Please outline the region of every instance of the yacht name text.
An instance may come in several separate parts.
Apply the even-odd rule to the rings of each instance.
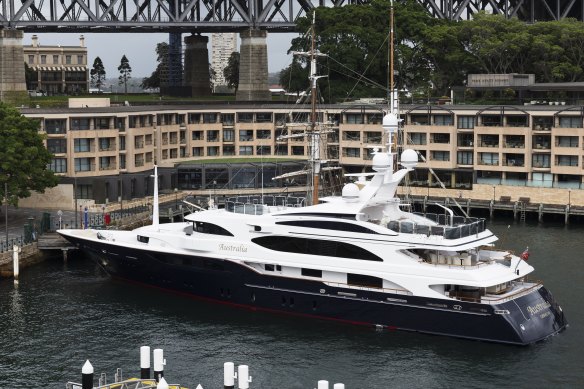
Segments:
[[[248,249],[246,245],[242,244],[238,245],[226,244],[221,243],[220,245],[219,243],[219,250],[222,251],[237,252],[246,253]]]

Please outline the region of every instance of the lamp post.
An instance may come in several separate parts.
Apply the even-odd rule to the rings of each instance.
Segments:
[[[77,199],[77,179],[75,175],[74,180],[74,198],[75,216],[75,227],[77,230],[78,226],[78,219],[77,210],[78,206]]]
[[[4,187],[5,207],[5,224],[6,242],[6,247],[8,247],[8,185],[6,181]]]
[[[571,204],[571,189],[568,189],[568,208],[570,208]]]
[[[494,184],[493,186],[493,202],[495,202],[495,188],[496,188]]]
[[[174,189],[175,197],[175,209],[178,209],[178,188],[175,187]]]

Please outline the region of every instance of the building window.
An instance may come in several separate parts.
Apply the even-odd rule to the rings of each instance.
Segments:
[[[216,123],[217,121],[217,114],[215,113],[203,113],[203,123]]]
[[[475,120],[475,116],[458,116],[457,119],[457,128],[462,129],[474,129]]]
[[[358,148],[343,148],[343,156],[346,157],[355,158],[359,158],[360,156],[360,149]]]
[[[271,139],[271,130],[257,130],[257,139]]]
[[[234,123],[235,119],[235,115],[233,114],[221,114],[221,121],[223,125],[227,125],[232,126]]]
[[[204,132],[202,131],[193,131],[192,134],[192,140],[204,140]]]
[[[479,153],[479,164],[484,165],[499,165],[499,154],[497,153]]]
[[[193,147],[192,150],[192,156],[203,156],[203,148],[201,147]]]
[[[59,62],[59,56],[57,55],[53,55],[53,59],[52,63],[54,64],[58,64]]]
[[[582,126],[582,118],[578,116],[573,116],[571,117],[560,117],[559,120],[559,126],[563,128],[581,128]]]
[[[66,153],[67,151],[67,140],[65,139],[48,139],[47,142],[47,149],[50,153],[54,154],[61,153]]]
[[[440,161],[450,161],[450,152],[448,151],[431,151],[431,160]]]
[[[459,151],[457,154],[457,163],[460,165],[473,165],[473,152],[469,151]]]
[[[67,160],[64,158],[53,158],[51,162],[47,168],[55,173],[66,173],[67,171]]]
[[[352,141],[360,141],[360,132],[358,131],[344,131],[343,134],[343,140]]]
[[[34,64],[34,55],[28,55],[28,64]]]
[[[235,140],[235,131],[233,130],[223,130],[223,141],[226,142],[234,142]]]
[[[272,122],[272,113],[268,112],[259,112],[261,113],[256,113],[256,122],[259,123],[268,123]]]
[[[253,113],[238,113],[237,115],[237,119],[239,123],[252,123],[253,121]]]
[[[77,189],[76,194],[77,199],[93,199],[93,196],[92,185],[77,185]]]
[[[72,64],[72,59],[71,55],[66,55],[65,61],[67,62],[65,63],[69,65]]]
[[[83,58],[84,58],[83,55],[78,55],[77,58],[77,64],[81,64],[80,65],[84,63]]]
[[[219,147],[217,146],[207,147],[207,156],[215,156],[219,155]]]
[[[71,130],[88,130],[90,129],[89,120],[88,118],[72,118],[71,120],[70,118],[71,124]]]
[[[95,129],[109,129],[110,119],[108,118],[95,118]]]
[[[46,64],[47,62],[47,56],[45,55],[41,55],[41,64]]]
[[[217,130],[209,130],[211,131],[207,131],[207,141],[210,142],[218,142],[219,140],[219,131]]]
[[[292,146],[291,149],[291,154],[296,156],[305,155],[304,148],[304,146]]]
[[[87,152],[91,151],[91,139],[87,138],[80,138],[78,139],[74,139],[74,152]]]
[[[240,130],[239,133],[239,140],[242,141],[253,141],[253,130]]]
[[[256,155],[264,156],[265,155],[271,155],[271,146],[258,146],[256,151]]]
[[[532,157],[532,166],[535,168],[549,168],[550,166],[550,155],[540,154],[534,154]]]
[[[346,123],[351,124],[363,124],[364,122],[364,115],[362,114],[346,114]]]
[[[63,134],[67,131],[65,131],[66,127],[66,119],[46,119],[44,125],[45,132],[48,134]]]
[[[408,142],[406,142],[410,145],[425,145],[427,144],[426,133],[408,133]]]
[[[77,172],[86,171],[90,171],[92,170],[91,165],[91,158],[75,158],[75,171]]]
[[[434,115],[434,125],[439,126],[450,126],[453,124],[453,120],[451,115]]]
[[[231,145],[224,145],[223,148],[223,155],[226,156],[234,156],[235,154],[235,146]]]
[[[578,166],[578,156],[562,155],[557,155],[556,158],[556,166]]]
[[[253,155],[253,146],[239,146],[239,155]]]
[[[557,136],[556,139],[556,146],[563,147],[578,147],[578,137],[576,136]]]

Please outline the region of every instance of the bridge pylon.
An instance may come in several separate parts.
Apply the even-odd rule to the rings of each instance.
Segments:
[[[185,45],[184,76],[185,85],[191,88],[191,96],[209,96],[211,92],[209,69],[208,50],[208,44],[209,38],[198,34],[194,34],[184,38]]]
[[[271,94],[269,90],[268,79],[268,68],[267,45],[266,40],[267,34],[266,30],[250,29],[240,33],[241,42],[240,51],[239,78],[239,83],[236,95],[236,101],[267,101],[271,100]]]
[[[0,101],[16,104],[22,103],[28,100],[26,85],[24,66],[24,57],[22,41],[23,37],[23,31],[14,29],[0,29]]]

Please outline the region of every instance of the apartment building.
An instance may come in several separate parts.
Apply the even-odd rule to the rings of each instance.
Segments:
[[[53,109],[22,109],[23,114],[40,120],[42,132],[47,134],[46,146],[55,155],[50,168],[70,184],[76,179],[78,196],[101,203],[151,194],[150,174],[155,163],[161,167],[162,176],[160,184],[163,189],[183,188],[214,189],[218,186],[216,158],[277,158],[301,161],[307,160],[310,154],[308,139],[301,135],[307,128],[308,111],[294,106],[272,105],[233,104],[212,106],[100,107]],[[402,106],[403,131],[398,144],[420,151],[420,165],[410,176],[411,186],[430,187],[440,185],[429,169],[434,171],[447,188],[471,189],[478,184],[516,185],[551,188],[582,188],[584,175],[584,111],[579,106],[487,106],[424,105],[420,106]],[[321,108],[320,122],[331,123],[325,139],[321,139],[324,159],[337,162],[349,173],[368,171],[374,151],[386,143],[381,126],[384,106],[330,105]],[[193,169],[188,161],[196,161],[209,169]],[[223,187],[234,187],[231,179],[218,182]]]
[[[26,62],[29,67],[35,71],[37,75],[36,80],[29,84],[29,88],[33,90],[46,92],[48,95],[86,93],[89,89],[89,75],[87,65],[87,51],[84,38],[82,34],[79,39],[79,46],[45,46],[40,44],[37,35],[32,35],[32,45],[23,45],[24,57]]]

